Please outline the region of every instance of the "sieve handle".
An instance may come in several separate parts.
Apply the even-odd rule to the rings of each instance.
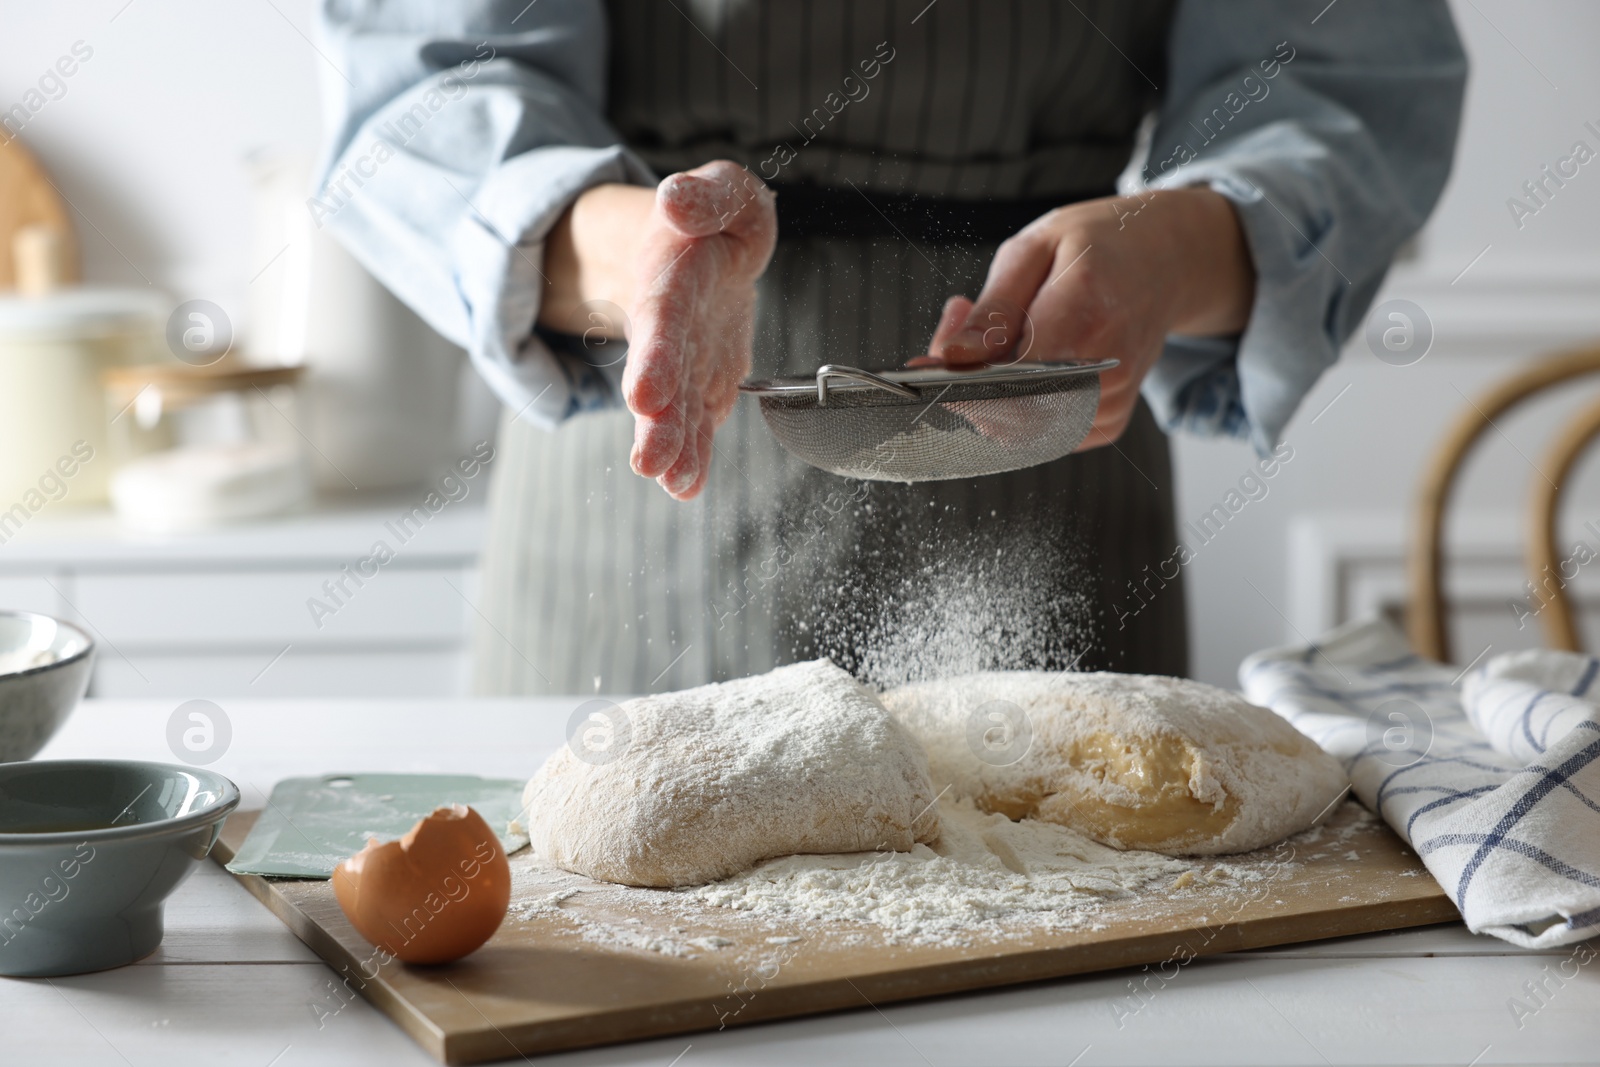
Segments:
[[[844,365],[830,365],[819,367],[816,375],[818,404],[820,408],[827,405],[829,380],[835,378],[852,380],[873,386],[909,399],[918,399],[921,394],[914,388],[893,381],[880,375],[861,369]]]

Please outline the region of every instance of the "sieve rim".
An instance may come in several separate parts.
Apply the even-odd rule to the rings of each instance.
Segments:
[[[879,375],[836,365],[820,367],[815,377],[748,383],[745,391],[756,395],[766,425],[782,447],[802,461],[835,475],[873,480],[916,482],[981,476],[1031,466],[1060,458],[1081,442],[1091,428],[1101,393],[1101,371],[1115,360],[1094,363],[1013,364],[961,373],[944,367],[904,369]],[[986,432],[983,425],[988,415],[1031,414],[1023,436]]]
[[[961,371],[942,366],[877,371],[872,373],[897,384],[914,388],[935,388],[952,384],[992,384],[1016,382],[1042,382],[1100,373],[1119,364],[1117,358],[1090,362],[1021,362],[998,365],[986,365],[978,369]],[[761,398],[791,398],[807,395],[814,397],[818,395],[818,378],[814,375],[755,379],[740,383],[739,391]],[[839,378],[828,383],[827,392],[882,392],[882,386],[848,378]]]

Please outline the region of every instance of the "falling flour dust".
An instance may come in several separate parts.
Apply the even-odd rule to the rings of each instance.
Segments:
[[[843,589],[817,613],[817,651],[848,667],[857,677],[882,690],[913,682],[991,670],[1076,670],[1099,645],[1098,577],[1084,561],[1078,536],[1054,523],[1009,525],[997,516],[977,532],[944,531],[937,519],[929,523],[929,534],[916,544],[917,566],[885,568],[896,577],[884,584],[868,575],[866,596],[858,588]],[[871,558],[857,563],[870,572]]]

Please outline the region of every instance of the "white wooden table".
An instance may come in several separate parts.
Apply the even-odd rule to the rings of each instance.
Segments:
[[[1600,1061],[1600,959],[1570,949],[1531,954],[1451,925],[1195,960],[1166,980],[1126,971],[745,1028],[544,1058],[540,1064],[631,1064],[686,1067],[755,1063],[942,1067],[960,1064],[1104,1064],[1591,1063]],[[233,1064],[280,1067],[310,1064],[425,1065],[433,1062],[373,1008],[338,997],[328,968],[218,867],[208,861],[170,898],[165,943],[151,958],[120,970],[58,980],[0,980],[0,1064]],[[335,771],[460,772],[521,777],[558,745],[576,698],[517,701],[223,701],[234,734],[226,752],[209,766],[239,783],[247,807],[258,806],[278,778]],[[39,758],[116,757],[172,761],[165,728],[177,702],[88,701]],[[1516,1018],[1513,997],[1533,1012]],[[1134,981],[1155,992],[1134,998]]]

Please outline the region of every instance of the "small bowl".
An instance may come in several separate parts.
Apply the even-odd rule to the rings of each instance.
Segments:
[[[95,644],[81,629],[48,616],[26,612],[0,611],[0,763],[28,759],[40,751],[82,698],[90,681]]]
[[[99,760],[67,760],[0,763],[0,975],[42,977],[101,970],[130,963],[155,951],[163,937],[162,903],[214,845],[225,817],[239,804],[240,792],[228,778],[200,769],[150,762]]]

